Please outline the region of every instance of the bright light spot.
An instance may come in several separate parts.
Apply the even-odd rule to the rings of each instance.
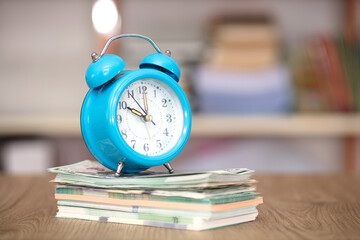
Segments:
[[[119,17],[117,9],[115,3],[111,0],[97,0],[94,4],[92,10],[92,20],[95,30],[100,33],[104,34],[111,33],[118,24]]]

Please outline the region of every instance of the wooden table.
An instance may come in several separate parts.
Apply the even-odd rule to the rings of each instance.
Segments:
[[[173,240],[180,239],[227,239],[355,239],[360,239],[360,176],[338,176],[254,176],[259,181],[258,191],[262,193],[265,203],[258,207],[259,215],[256,221],[214,230],[199,232],[120,224],[53,218],[56,212],[56,202],[54,198],[54,187],[48,182],[53,176],[49,175],[33,177],[29,176],[12,176],[0,175],[0,239],[141,239],[169,239]]]

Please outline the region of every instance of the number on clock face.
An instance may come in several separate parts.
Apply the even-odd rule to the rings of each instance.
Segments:
[[[122,94],[119,100],[117,110],[117,120],[119,131],[122,137],[129,146],[140,154],[151,156],[156,156],[161,155],[171,150],[179,140],[183,129],[184,121],[183,109],[180,101],[174,90],[162,81],[155,79],[142,79],[134,82],[128,86]]]

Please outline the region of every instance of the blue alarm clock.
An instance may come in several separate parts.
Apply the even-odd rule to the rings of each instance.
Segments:
[[[120,176],[121,172],[129,173],[142,171],[154,166],[164,165],[170,173],[174,171],[169,162],[176,157],[185,146],[191,131],[191,112],[189,103],[184,92],[178,83],[180,75],[179,65],[170,57],[170,51],[161,52],[158,46],[148,37],[136,34],[120,34],[109,39],[100,55],[92,53],[92,62],[89,66],[86,73],[86,82],[90,89],[85,97],[81,111],[81,129],[84,141],[92,154],[99,162],[108,168],[114,170],[116,176]],[[124,70],[125,62],[119,56],[105,53],[111,42],[124,37],[134,37],[146,40],[158,51],[145,57],[137,70]]]

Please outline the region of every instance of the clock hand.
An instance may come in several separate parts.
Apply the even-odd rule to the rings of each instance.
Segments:
[[[145,111],[134,97],[131,93],[130,95],[132,98],[137,104],[140,108],[145,114],[146,115],[148,115],[146,111]],[[156,125],[152,119],[151,122],[155,125]]]
[[[150,140],[152,140],[152,138],[148,124],[148,123],[151,119],[152,122],[152,116],[147,114],[148,115],[144,115],[140,112],[133,108],[127,107],[128,111],[129,110],[133,113],[138,116],[145,122],[147,130]]]
[[[145,92],[143,95],[144,103],[144,107],[146,112],[145,112],[147,116],[149,116],[148,111],[148,107],[147,96]],[[151,122],[155,125],[155,124],[151,118]]]
[[[151,134],[150,131],[148,124],[148,122],[145,122],[147,130],[147,131],[149,135],[150,140],[152,140]]]
[[[143,96],[144,102],[144,106],[146,113],[147,115],[148,113],[148,106],[147,102],[146,93],[144,92]]]
[[[131,93],[130,95],[132,98],[140,108],[146,115],[146,112],[141,106],[138,102]]]
[[[148,130],[150,138],[151,140],[151,137],[149,129],[147,124],[149,121],[153,122],[152,117],[152,116],[148,114],[146,115],[145,115],[133,108],[127,107],[127,109],[131,111],[133,113],[141,118],[146,124],[146,126]]]
[[[140,112],[133,108],[127,107],[128,111],[129,110],[136,115],[140,117],[144,117],[146,115],[144,115]]]

